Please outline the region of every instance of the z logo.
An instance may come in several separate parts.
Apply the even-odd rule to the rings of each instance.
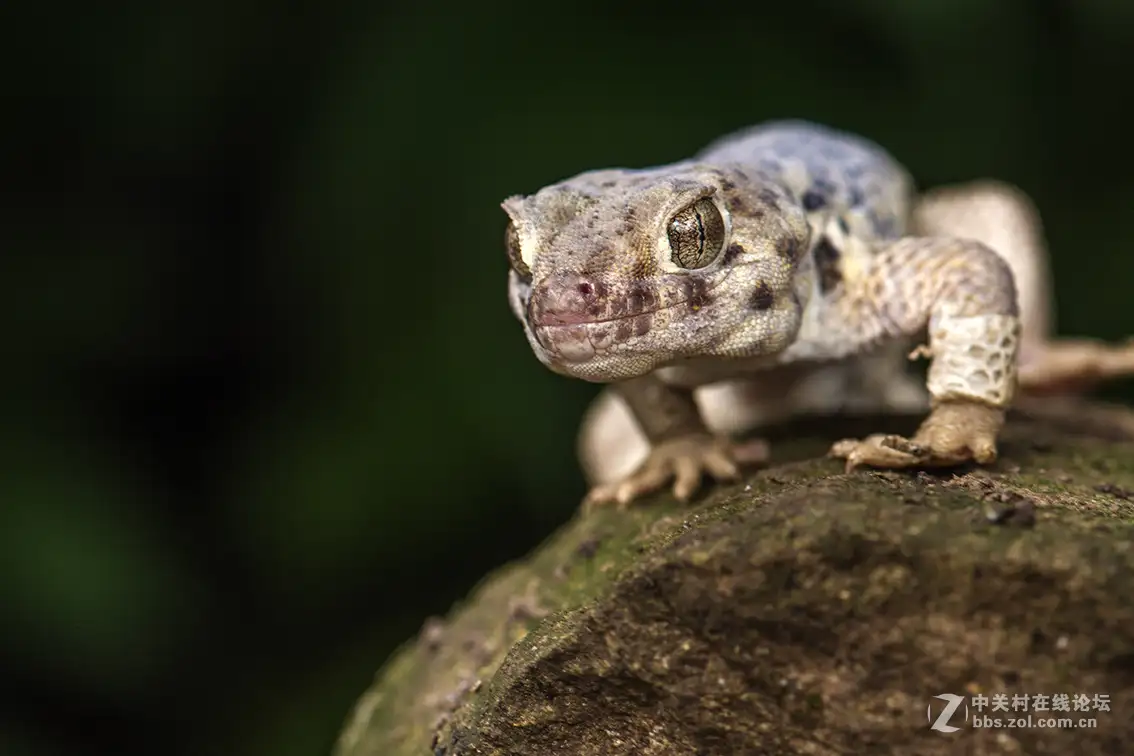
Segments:
[[[945,706],[934,721],[932,713],[932,702],[927,707],[927,720],[931,722],[930,729],[945,733],[958,732],[961,728],[950,725],[949,721],[957,710],[966,701],[965,697],[953,694],[942,694],[933,697],[946,702]],[[968,721],[968,708],[966,704],[964,719]]]

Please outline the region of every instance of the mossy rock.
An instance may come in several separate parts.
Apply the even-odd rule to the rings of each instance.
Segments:
[[[1134,752],[1134,722],[1134,575],[1134,421],[1129,410],[1054,399],[1014,414],[1005,430],[997,464],[939,472],[844,472],[840,463],[822,455],[832,439],[881,428],[909,433],[915,419],[816,421],[780,429],[774,451],[782,461],[736,485],[716,487],[694,507],[656,496],[627,511],[601,510],[575,518],[525,559],[491,574],[446,620],[433,620],[381,669],[340,736],[336,756],[491,756],[821,754],[1093,754]],[[960,730],[944,734],[928,726],[943,704],[936,694],[987,695],[1106,695],[1110,710],[1024,712],[959,709],[949,721]],[[1094,727],[974,728],[974,716],[1019,717],[1094,718]]]

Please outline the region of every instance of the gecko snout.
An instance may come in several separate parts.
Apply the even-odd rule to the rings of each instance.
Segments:
[[[608,317],[608,288],[601,282],[577,273],[556,273],[542,280],[533,288],[528,307],[531,323],[538,327],[575,325],[599,321]]]

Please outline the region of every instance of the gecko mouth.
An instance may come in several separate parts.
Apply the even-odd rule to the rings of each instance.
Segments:
[[[613,346],[647,334],[652,327],[654,316],[659,310],[652,310],[641,314],[611,318],[580,321],[572,323],[533,323],[532,330],[537,341],[558,361],[566,363],[578,363],[585,362]]]
[[[531,320],[533,327],[543,330],[566,328],[581,326],[590,326],[631,321],[651,316],[655,313],[684,303],[676,302],[669,305],[641,311],[625,315],[620,315],[605,317],[591,317],[583,313],[545,313],[540,317],[533,317]]]
[[[567,281],[563,275],[542,283],[532,293],[526,310],[534,339],[558,362],[573,364],[585,362],[615,346],[643,337],[650,331],[658,314],[677,312],[683,307],[690,314],[696,313],[709,304],[713,290],[728,277],[728,273],[710,284],[704,278],[682,277],[671,286],[664,289],[642,285],[636,286],[623,296],[609,297],[605,285],[573,276]]]

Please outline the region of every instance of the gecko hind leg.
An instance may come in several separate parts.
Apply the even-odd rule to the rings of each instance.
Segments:
[[[949,236],[973,238],[986,244],[1006,260],[1015,278],[1022,322],[1018,379],[1021,398],[1084,392],[1104,382],[1134,375],[1134,339],[1115,344],[1100,340],[1080,338],[1054,338],[1053,297],[1047,247],[1039,214],[1031,200],[1018,188],[996,181],[985,180],[939,188],[926,193],[915,207],[913,219],[916,234],[928,236]]]
[[[1134,338],[1118,344],[1109,343],[1098,340],[1062,338],[1045,343],[1028,360],[1020,362],[1019,385],[1023,399],[1061,394],[1078,394],[1089,390],[1104,382],[1134,376]]]

